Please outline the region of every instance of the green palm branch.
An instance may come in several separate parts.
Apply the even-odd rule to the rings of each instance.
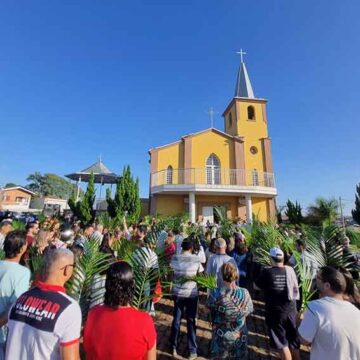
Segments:
[[[300,312],[304,312],[316,291],[313,288],[313,267],[309,261],[301,261],[300,257],[300,253],[294,250],[294,254],[296,262],[295,270],[300,281],[299,285],[302,296],[302,300]]]
[[[157,226],[153,231],[147,233],[144,241],[147,247],[153,250],[157,257],[157,263],[155,267],[151,260],[149,251],[145,248],[139,248],[134,252],[130,262],[133,268],[135,283],[135,294],[133,302],[133,306],[143,309],[146,302],[150,301],[153,297],[153,293],[157,282],[159,279],[163,289],[168,289],[172,287],[172,282],[168,280],[172,271],[163,249],[157,247],[163,235]],[[163,293],[164,296],[169,294]]]
[[[103,213],[98,216],[97,217],[97,222],[101,224],[110,231],[113,231],[116,226],[120,223],[117,218],[111,218],[108,213]]]
[[[217,206],[219,207],[214,207],[215,214],[217,217],[219,221],[220,226],[219,230],[218,230],[221,237],[225,239],[229,239],[233,234],[233,229],[231,220],[227,218],[226,208],[223,206]]]
[[[134,253],[132,258],[131,263],[133,269],[135,285],[135,292],[132,305],[137,308],[140,309],[144,308],[145,303],[151,300],[153,296],[153,291],[155,287],[156,283],[160,277],[160,272],[158,264],[153,263],[152,255],[150,253],[146,248],[138,248]]]
[[[25,230],[26,228],[26,226],[25,222],[24,222],[20,220],[14,219],[12,222],[12,226],[13,230]]]
[[[34,247],[30,247],[28,248],[29,256],[29,264],[32,274],[32,278],[35,279],[37,274],[39,274],[40,271],[42,267],[44,260],[43,256],[40,252],[38,248]]]
[[[194,281],[199,287],[209,289],[213,289],[217,288],[217,284],[216,277],[212,275],[202,274],[196,274],[198,275],[192,277],[188,277],[184,276],[185,277],[180,277],[176,280],[181,284],[182,284],[188,281]]]
[[[347,269],[351,269],[351,262],[347,258],[343,256],[342,246],[340,245],[338,240],[339,232],[339,227],[331,225],[327,227],[324,227],[320,235],[318,235],[314,232],[309,234],[306,242],[307,250],[312,256],[318,268],[320,268],[324,266],[343,267]]]
[[[269,250],[273,247],[281,247],[285,250],[289,251],[293,251],[294,245],[295,236],[287,235],[284,234],[271,223],[262,223],[256,220],[252,223],[251,232],[251,247],[255,256],[256,260],[261,264],[266,266],[270,264]]]
[[[119,260],[125,261],[129,263],[129,265],[132,261],[133,254],[137,247],[135,243],[124,238],[122,238],[114,244],[113,249],[116,255],[116,258]]]
[[[86,319],[90,304],[90,301],[95,301],[100,300],[100,298],[103,294],[103,289],[98,289],[95,294],[92,291],[95,275],[105,272],[109,266],[111,262],[109,254],[105,254],[99,251],[99,247],[96,240],[87,240],[84,244],[84,253],[79,259],[75,266],[72,278],[67,282],[66,287],[68,295],[78,301],[82,311],[83,319]]]

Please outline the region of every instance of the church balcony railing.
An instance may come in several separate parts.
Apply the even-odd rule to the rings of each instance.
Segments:
[[[151,187],[154,187],[166,185],[206,185],[206,187],[239,186],[264,187],[275,188],[275,179],[273,173],[246,170],[242,169],[233,169],[223,168],[210,167],[206,168],[171,169],[165,169],[151,174]]]

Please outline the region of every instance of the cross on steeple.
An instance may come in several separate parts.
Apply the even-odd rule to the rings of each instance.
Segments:
[[[241,63],[243,63],[243,55],[246,55],[248,53],[244,52],[241,48],[240,51],[236,52],[236,54],[239,54],[241,59]]]
[[[213,107],[210,107],[209,111],[206,113],[208,113],[210,117],[211,127],[212,129],[214,126],[214,116],[219,112],[214,111]]]

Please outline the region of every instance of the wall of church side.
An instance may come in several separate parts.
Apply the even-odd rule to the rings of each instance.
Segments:
[[[268,202],[269,220],[271,220],[273,222],[277,222],[276,213],[276,206],[275,199],[273,198],[269,199],[268,198]]]
[[[218,134],[213,132],[207,132],[193,137],[192,142],[192,168],[205,169],[206,165],[206,161],[211,154],[215,154],[219,158],[220,162],[220,167],[228,169],[230,168],[234,168],[235,164],[234,148],[232,139]],[[227,179],[222,178],[227,175],[226,172],[221,172],[222,180],[225,183]],[[198,179],[206,183],[205,179],[206,172],[203,172],[204,179]]]
[[[269,212],[269,208],[268,199],[266,198],[261,198],[253,197],[251,198],[252,202],[252,211],[255,216],[261,221],[265,222],[269,220],[269,216],[270,216]]]
[[[180,148],[179,143],[176,143],[176,144],[161,148],[158,149],[158,171],[167,169],[170,164],[174,169],[180,168],[179,167],[179,154]]]
[[[155,213],[162,215],[174,215],[186,212],[188,212],[188,204],[183,199],[188,197],[187,196],[181,195],[157,195],[156,198],[156,208]]]
[[[262,147],[263,158],[264,166],[264,171],[272,173],[273,171],[272,159],[271,144],[271,140],[268,138],[264,138],[266,139],[261,139]]]

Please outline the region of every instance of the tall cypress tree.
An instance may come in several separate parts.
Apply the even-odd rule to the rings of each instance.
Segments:
[[[95,212],[93,208],[94,203],[96,194],[95,192],[94,175],[95,174],[91,173],[87,189],[82,199],[76,202],[75,197],[75,191],[72,196],[68,202],[70,208],[73,212],[76,217],[85,225],[89,224],[94,221],[95,216]]]
[[[352,211],[352,216],[355,222],[356,221],[359,225],[360,223],[360,183],[356,186],[355,203],[355,207]]]
[[[110,216],[118,221],[120,221],[125,214],[129,222],[133,222],[137,221],[140,214],[141,208],[139,193],[139,182],[138,177],[135,181],[131,173],[130,166],[124,167],[122,175],[118,181],[114,198],[112,200],[110,191],[107,192],[108,212]]]

